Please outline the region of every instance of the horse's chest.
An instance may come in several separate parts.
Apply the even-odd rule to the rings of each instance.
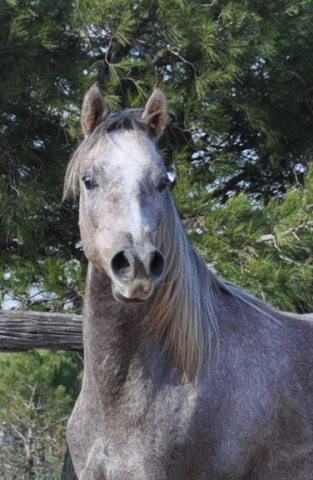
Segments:
[[[80,445],[78,454],[82,461],[80,467],[82,473],[78,480],[98,479],[103,480],[163,480],[170,478],[169,470],[173,469],[176,475],[171,478],[188,478],[185,474],[190,467],[190,450],[195,447],[188,434],[190,427],[190,421],[197,401],[192,394],[187,395],[181,394],[173,396],[167,392],[159,393],[155,396],[139,387],[137,391],[131,392],[115,404],[103,409],[94,406],[81,396],[75,408],[70,424],[69,430],[73,429],[72,436],[78,438],[86,437],[84,445]],[[89,424],[92,417],[93,429]]]
[[[105,431],[105,438],[107,442],[105,462],[106,476],[107,480],[120,480],[124,478],[130,480],[168,479],[167,469],[168,465],[178,462],[175,469],[179,470],[178,464],[182,464],[182,459],[178,460],[180,456],[178,445],[185,445],[187,456],[188,435],[187,418],[190,419],[190,407],[169,402],[164,399],[161,403],[156,399],[152,404],[148,401],[138,404],[129,402],[122,411],[117,409],[107,420]],[[186,423],[182,419],[186,418]]]
[[[104,480],[138,480],[150,478],[145,472],[145,449],[143,443],[138,436],[132,435],[127,442],[117,443],[113,440],[108,438],[97,438],[88,453],[88,458],[79,480],[99,479]],[[120,428],[123,428],[121,424]]]
[[[104,480],[159,480],[178,479],[183,480],[191,478],[203,479],[204,472],[201,457],[203,458],[199,450],[199,458],[190,444],[192,452],[188,449],[188,441],[181,443],[170,436],[160,435],[151,428],[150,432],[143,433],[140,429],[132,431],[127,439],[119,441],[114,434],[110,439],[109,431],[101,438],[96,439],[89,452],[88,459],[79,480],[87,480],[91,479]],[[122,422],[119,431],[123,430]]]

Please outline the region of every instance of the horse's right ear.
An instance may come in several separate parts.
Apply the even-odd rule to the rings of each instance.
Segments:
[[[85,137],[91,134],[98,124],[107,116],[108,110],[106,103],[99,89],[97,84],[94,84],[88,91],[85,96],[83,102],[81,114],[81,125],[82,131]]]

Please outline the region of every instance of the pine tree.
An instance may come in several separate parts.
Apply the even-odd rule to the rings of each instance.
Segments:
[[[78,6],[85,23],[83,27],[92,60],[88,75],[93,76],[95,64],[99,67],[98,75],[111,106],[140,106],[155,83],[160,83],[168,95],[173,123],[167,134],[172,145],[167,154],[168,161],[173,159],[175,149],[188,148],[190,159],[196,167],[193,172],[212,186],[214,196],[226,201],[230,193],[245,191],[267,201],[274,196],[285,193],[287,187],[301,181],[309,162],[312,149],[312,98],[313,4],[309,1],[292,3],[288,0],[216,1],[209,3],[195,1],[141,1],[123,0],[118,10],[113,0],[91,2],[80,0]]]
[[[2,300],[5,306],[14,295],[16,305],[22,308],[60,309],[67,303],[80,303],[79,283],[74,285],[74,278],[78,279],[80,267],[74,260],[81,259],[81,252],[76,246],[78,239],[77,221],[72,210],[62,205],[62,188],[64,172],[76,138],[72,117],[78,123],[78,107],[82,85],[84,62],[87,63],[84,52],[80,48],[79,35],[69,23],[74,16],[73,4],[59,0],[53,3],[46,0],[37,2],[21,1],[2,1],[0,5],[0,19],[2,27],[0,57],[0,87],[1,97],[0,124],[1,134],[0,157],[0,245]],[[50,292],[52,282],[54,293],[43,296],[44,291]]]
[[[223,278],[240,286],[251,293],[281,309],[301,313],[313,312],[313,301],[311,293],[313,286],[313,195],[313,170],[312,165],[305,176],[304,186],[300,185],[289,188],[284,198],[277,197],[267,203],[258,201],[244,193],[232,195],[226,204],[222,204],[208,194],[206,184],[199,181],[191,188],[189,180],[181,182],[176,191],[177,200],[193,243],[207,261],[209,267]],[[182,177],[187,177],[188,163],[181,171]]]
[[[311,2],[269,1],[215,1],[209,4],[192,1],[123,0],[117,9],[114,0],[79,0],[75,3],[18,0],[1,3],[0,12],[3,29],[2,38],[0,84],[3,100],[0,115],[2,138],[0,171],[2,295],[6,301],[13,294],[19,307],[48,309],[80,308],[84,271],[77,227],[77,205],[69,202],[62,206],[61,195],[65,167],[79,135],[78,120],[82,94],[94,81],[99,80],[111,109],[142,106],[157,82],[165,90],[169,100],[171,122],[161,144],[161,151],[167,163],[172,164],[178,173],[188,170],[188,188],[194,191],[199,183],[204,184],[202,204],[206,204],[207,195],[223,204],[235,194],[245,192],[265,206],[272,199],[283,198],[288,187],[302,183],[311,158],[312,140],[311,88],[313,84],[311,64],[313,7]],[[186,226],[192,229],[192,202],[184,210]]]

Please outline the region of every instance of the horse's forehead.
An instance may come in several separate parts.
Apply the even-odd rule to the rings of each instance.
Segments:
[[[109,137],[104,140],[100,146],[96,147],[91,154],[94,158],[95,165],[102,167],[107,173],[124,178],[128,183],[132,181],[141,180],[146,176],[150,176],[159,175],[165,169],[164,165],[157,152],[154,144],[149,138],[145,137],[138,132],[132,131],[115,132],[111,133]]]

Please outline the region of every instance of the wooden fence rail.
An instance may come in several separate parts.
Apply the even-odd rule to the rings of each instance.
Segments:
[[[71,314],[48,313],[25,311],[10,311],[0,310],[0,352],[19,352],[34,349],[65,350],[72,351],[83,351],[82,334],[82,316]]]
[[[12,311],[0,310],[0,352],[19,352],[34,349],[65,350],[83,352],[82,331],[82,316],[73,314],[50,313],[26,311]],[[313,321],[313,313],[299,316],[303,319]]]

